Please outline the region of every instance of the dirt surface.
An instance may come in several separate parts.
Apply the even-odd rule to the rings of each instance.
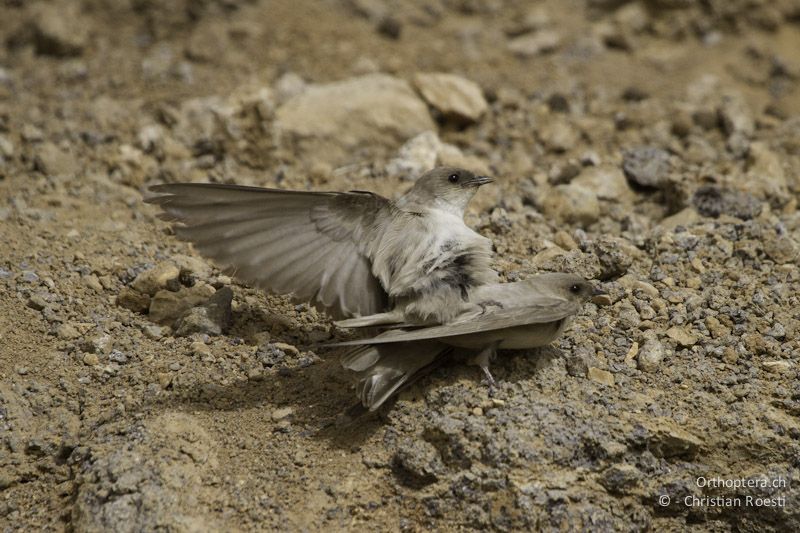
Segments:
[[[412,1],[98,0],[35,2],[0,2],[0,444],[0,524],[3,530],[140,531],[526,529],[755,531],[800,529],[799,241],[800,139],[800,5],[797,1],[577,0],[538,2],[483,0]],[[397,197],[417,173],[435,164],[456,164],[493,175],[497,182],[479,191],[466,222],[496,243],[496,267],[508,281],[543,271],[570,271],[603,282],[609,294],[588,304],[561,340],[542,350],[501,354],[493,367],[500,388],[491,398],[475,366],[443,365],[374,417],[343,425],[340,416],[356,400],[335,353],[315,346],[343,335],[313,309],[243,286],[202,260],[141,202],[147,186],[159,182],[208,181],[319,190],[363,189]]]

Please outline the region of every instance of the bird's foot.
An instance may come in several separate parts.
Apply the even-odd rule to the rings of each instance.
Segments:
[[[497,348],[500,343],[499,341],[492,343],[484,348],[471,359],[470,363],[479,366],[483,372],[489,389],[489,395],[493,396],[497,386],[497,384],[489,369],[489,363],[495,356]]]
[[[481,365],[480,367],[484,374],[485,378],[488,388],[488,393],[489,397],[493,397],[495,393],[497,388],[497,384],[488,367],[488,366]]]

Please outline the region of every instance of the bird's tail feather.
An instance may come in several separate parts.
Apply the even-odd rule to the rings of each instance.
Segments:
[[[358,380],[356,390],[362,405],[370,411],[374,411],[400,390],[404,386],[423,374],[451,347],[436,341],[421,342],[360,346],[345,353],[341,360],[344,367],[357,373]]]

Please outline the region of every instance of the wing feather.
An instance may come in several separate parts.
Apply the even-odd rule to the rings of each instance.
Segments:
[[[373,314],[385,310],[388,299],[387,293],[372,272],[371,244],[377,237],[377,229],[391,214],[390,201],[377,195],[359,192],[343,193],[289,191],[241,186],[209,184],[167,184],[150,187],[158,195],[145,201],[161,206],[167,219],[181,223],[176,228],[176,236],[194,243],[200,253],[210,258],[244,281],[274,292],[291,294],[297,300],[308,301],[328,311],[336,318]]]
[[[580,310],[580,304],[566,299],[541,297],[535,302],[527,306],[508,309],[502,309],[485,314],[478,314],[472,313],[451,323],[410,330],[388,330],[377,337],[331,344],[329,346],[352,346],[404,342],[442,338],[470,334],[533,324],[554,322],[575,314]]]

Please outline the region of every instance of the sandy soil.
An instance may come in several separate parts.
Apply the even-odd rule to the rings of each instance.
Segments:
[[[756,531],[800,529],[799,245],[800,235],[800,4],[795,1],[589,0],[581,1],[439,0],[435,2],[234,0],[103,0],[19,2],[0,2],[0,421],[0,524],[3,530],[143,531],[525,529]],[[490,398],[477,369],[455,363],[441,366],[373,417],[343,425],[341,416],[356,400],[335,353],[315,346],[343,335],[315,310],[242,285],[205,262],[141,201],[148,185],[167,181],[210,181],[317,190],[367,189],[395,197],[407,188],[415,172],[435,163],[457,164],[492,174],[498,180],[477,195],[466,222],[496,243],[496,267],[508,281],[543,271],[572,271],[603,283],[610,294],[588,304],[562,339],[544,350],[501,354],[494,367],[500,390]],[[451,72],[478,93],[426,95],[418,73]],[[230,319],[185,326],[211,295],[224,296],[231,289]],[[697,479],[745,480],[744,484],[704,483]]]

